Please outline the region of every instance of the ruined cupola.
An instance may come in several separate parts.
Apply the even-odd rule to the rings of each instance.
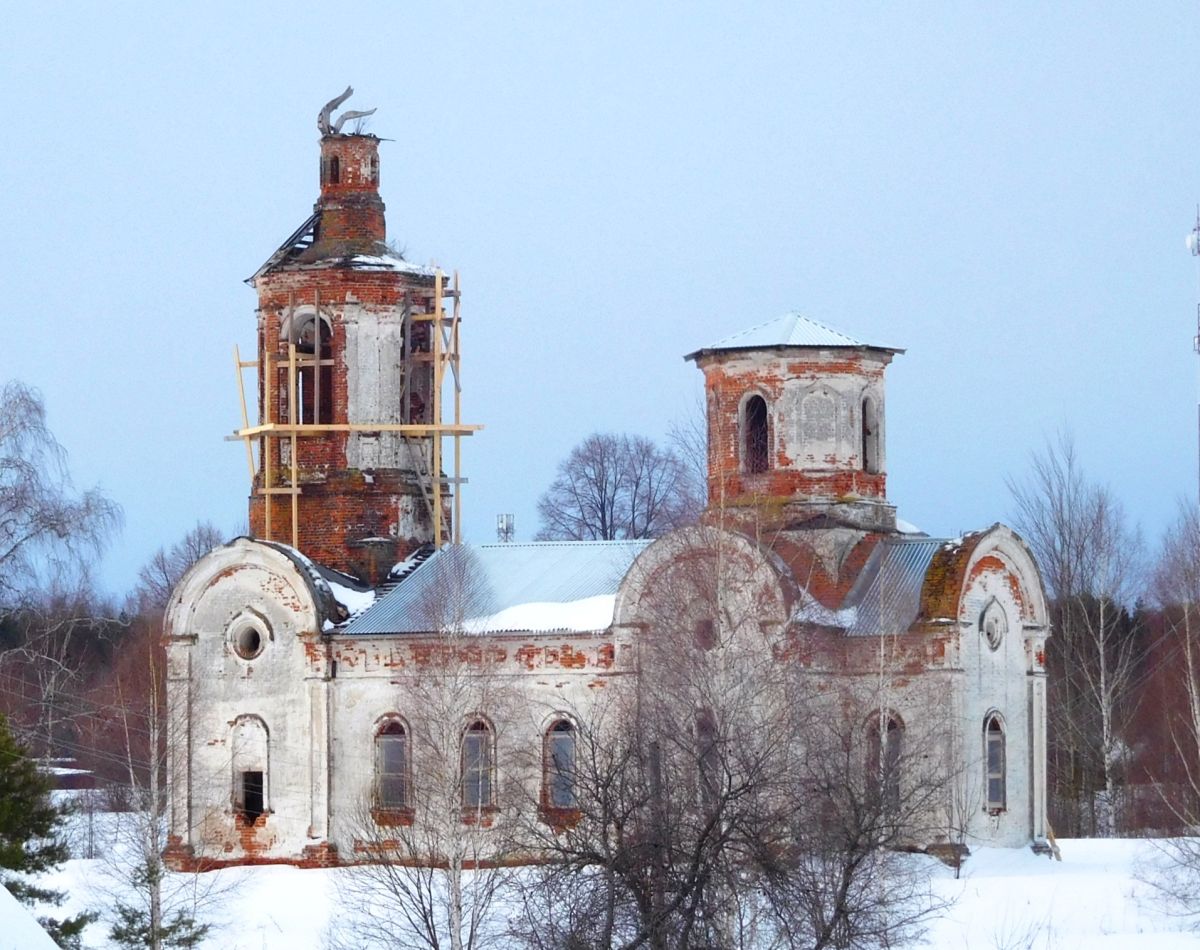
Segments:
[[[835,524],[875,531],[895,530],[895,509],[886,500],[886,477],[884,375],[889,362],[902,349],[864,343],[794,312],[726,338],[687,355],[705,374],[708,427],[708,484],[710,509],[756,507],[770,512],[780,525]]]

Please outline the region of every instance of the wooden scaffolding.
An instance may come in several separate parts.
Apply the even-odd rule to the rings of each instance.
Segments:
[[[264,540],[276,540],[277,528],[272,522],[273,496],[290,496],[290,544],[299,547],[299,497],[302,493],[298,448],[300,440],[335,433],[396,433],[410,446],[415,476],[433,526],[435,547],[461,541],[461,462],[461,439],[483,427],[461,422],[460,313],[461,295],[457,271],[450,282],[439,268],[435,273],[431,308],[416,310],[408,297],[402,308],[401,415],[403,422],[349,422],[340,424],[301,420],[299,412],[298,383],[300,373],[310,368],[314,390],[312,418],[320,420],[322,367],[333,367],[335,359],[322,357],[320,335],[320,299],[316,299],[317,337],[311,353],[298,351],[295,341],[287,342],[286,355],[269,353],[264,346],[262,360],[243,360],[237,346],[234,350],[243,426],[228,438],[244,441],[253,492],[264,497]],[[432,365],[428,419],[413,423],[409,418],[409,395],[416,367]],[[260,423],[250,425],[243,374],[248,368],[256,371],[263,382]],[[275,376],[282,368],[286,381],[286,421],[277,418],[281,407],[274,404]],[[444,405],[443,391],[449,374],[452,385],[452,421],[443,421]],[[443,475],[445,437],[453,438],[452,476]],[[429,325],[429,346],[415,346],[413,340],[424,335],[413,332],[422,324]],[[452,488],[453,513],[448,520],[443,501],[446,490]],[[281,472],[276,469],[274,447],[287,446],[287,453],[279,452]],[[430,460],[426,467],[423,440],[430,440]],[[292,318],[297,313],[293,302],[288,308]],[[261,484],[254,481],[261,467]]]

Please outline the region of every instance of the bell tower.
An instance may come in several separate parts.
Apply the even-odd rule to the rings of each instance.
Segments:
[[[462,425],[459,416],[459,356],[460,296],[457,278],[408,261],[388,245],[380,182],[379,139],[369,133],[340,131],[345,122],[374,112],[348,112],[332,122],[332,113],[353,91],[349,89],[320,112],[320,193],[312,214],[247,281],[257,292],[257,360],[237,362],[257,372],[258,424],[252,424],[243,398],[243,427],[236,435],[245,440],[252,484],[249,508],[251,533],[256,537],[291,544],[313,560],[373,584],[383,579],[391,565],[422,545],[457,541],[459,501],[459,438],[479,428]],[[444,421],[443,389],[449,393],[451,421]],[[452,439],[452,457],[443,451],[446,438]]]
[[[710,508],[755,506],[775,511],[781,526],[838,525],[869,531],[895,531],[895,509],[886,499],[884,373],[891,360],[902,349],[866,344],[797,314],[791,314],[731,336],[688,355],[705,374],[708,427],[708,483]]]

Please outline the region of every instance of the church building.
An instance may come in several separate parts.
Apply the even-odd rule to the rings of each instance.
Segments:
[[[410,263],[387,244],[377,139],[330,122],[344,95],[322,112],[318,199],[314,211],[248,281],[258,295],[258,353],[240,365],[257,383],[257,421],[242,420],[251,478],[250,533],[206,555],[179,581],[166,615],[171,864],[183,868],[274,862],[316,867],[370,860],[382,842],[430,822],[461,822],[497,835],[511,816],[527,812],[553,829],[579,809],[572,769],[580,736],[615,691],[645,675],[652,645],[678,641],[701,657],[725,657],[736,670],[781,670],[809,696],[863,704],[855,755],[870,770],[916,748],[954,766],[956,796],[947,791],[911,843],[917,848],[953,845],[955,826],[970,843],[1041,847],[1046,837],[1046,603],[1036,564],[1023,540],[1001,524],[954,539],[932,538],[899,521],[887,493],[885,370],[901,349],[857,340],[795,313],[761,323],[688,354],[705,378],[708,433],[708,506],[698,522],[654,540],[466,544],[459,541],[458,440],[477,431],[458,416],[460,296],[457,276]],[[446,772],[456,773],[442,801],[428,791],[426,777]]]

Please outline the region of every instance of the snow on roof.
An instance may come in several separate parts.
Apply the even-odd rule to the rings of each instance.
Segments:
[[[506,631],[550,632],[555,631],[588,632],[604,630],[611,623],[617,590],[633,561],[651,541],[594,541],[459,545],[443,548],[372,606],[338,630],[347,635],[405,634],[449,629],[469,633],[494,633]]]
[[[57,950],[57,945],[40,925],[28,909],[23,906],[4,886],[0,885],[0,950]]]
[[[431,266],[412,263],[395,254],[375,255],[368,255],[358,254],[349,258],[349,263],[356,269],[388,270],[431,277],[436,275],[436,268]]]
[[[904,352],[897,348],[865,343],[793,311],[775,319],[728,336],[687,355],[684,359],[692,359],[704,352],[721,350],[750,349],[775,347],[866,348],[887,350],[893,352]]]

